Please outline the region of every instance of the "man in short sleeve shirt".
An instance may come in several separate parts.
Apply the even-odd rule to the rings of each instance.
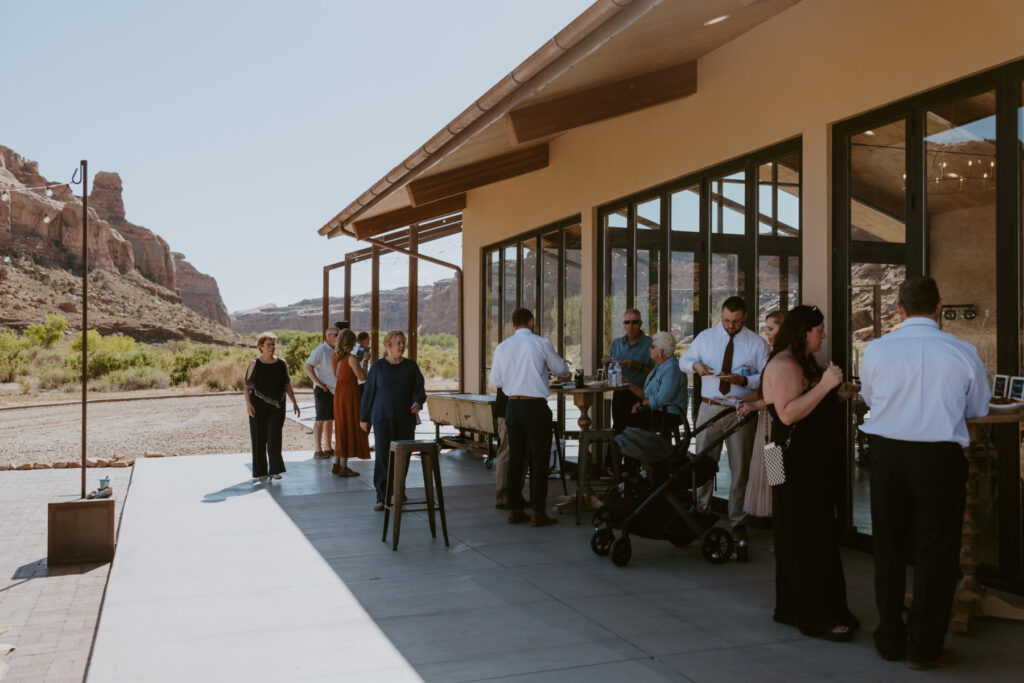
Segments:
[[[623,325],[626,334],[614,340],[608,354],[602,358],[602,363],[607,364],[614,360],[620,361],[623,372],[623,378],[635,386],[642,388],[653,365],[650,359],[650,351],[653,340],[642,331],[642,319],[639,309],[631,308],[624,312]],[[632,406],[635,402],[635,396],[629,390],[619,390],[614,392],[612,399],[613,428],[618,433],[622,432],[628,425]]]
[[[746,306],[742,298],[733,295],[725,300],[721,313],[722,324],[702,331],[679,361],[679,367],[684,373],[701,375],[701,400],[696,422],[698,426],[725,411],[730,413],[696,435],[696,447],[698,452],[737,424],[739,419],[734,406],[726,397],[740,399],[759,387],[761,374],[770,354],[768,344],[757,334],[745,326]],[[750,422],[726,440],[731,479],[728,512],[733,535],[736,540],[746,539],[744,500],[756,426],[755,422]],[[713,480],[702,486],[699,493],[701,506],[708,507],[712,493]],[[721,458],[721,445],[709,453],[716,462]]]
[[[330,326],[324,333],[324,342],[316,347],[311,353],[304,366],[304,370],[313,382],[316,417],[313,430],[314,447],[314,457],[318,459],[330,458],[334,455],[331,447],[333,428],[333,403],[336,380],[331,359],[334,352],[334,346],[340,331],[336,326]]]
[[[870,416],[861,429],[870,436],[872,457],[871,502],[875,568],[875,592],[880,621],[874,635],[876,648],[885,660],[907,659],[908,668],[925,669],[954,664],[959,659],[955,650],[943,648],[959,573],[959,556],[966,491],[967,462],[962,450],[970,443],[965,419],[987,414],[990,395],[987,373],[974,346],[938,329],[942,301],[935,281],[926,275],[909,277],[900,287],[898,305],[903,326],[868,345],[861,366],[862,397],[870,409]],[[905,623],[903,617],[907,551],[909,547],[914,563],[913,600]]]

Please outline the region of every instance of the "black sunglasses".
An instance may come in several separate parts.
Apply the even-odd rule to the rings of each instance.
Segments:
[[[641,324],[641,320],[624,320],[623,323],[625,325],[631,325],[635,324],[637,325]]]

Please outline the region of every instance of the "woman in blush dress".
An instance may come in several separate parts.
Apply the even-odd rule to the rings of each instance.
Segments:
[[[767,480],[763,456],[764,445],[770,438],[771,417],[765,409],[766,405],[760,388],[749,394],[737,408],[738,416],[742,417],[752,411],[760,411],[755,435],[743,510],[753,517],[770,518],[772,513],[772,497],[771,488]],[[767,314],[765,320],[765,335],[770,346],[774,347],[775,340],[785,316],[779,309]]]
[[[352,330],[346,328],[338,335],[332,360],[332,364],[337,380],[334,398],[335,445],[335,463],[332,470],[333,474],[342,477],[359,476],[359,473],[349,468],[346,463],[350,457],[366,460],[370,458],[367,434],[360,427],[360,388],[358,383],[366,378],[366,374],[357,357],[350,354],[356,343],[356,336]]]
[[[426,399],[423,376],[415,361],[403,357],[406,344],[405,334],[400,331],[392,331],[387,333],[383,341],[387,356],[378,360],[370,367],[363,389],[360,426],[367,433],[372,423],[375,439],[375,460],[374,483],[377,501],[374,510],[383,511],[388,473],[387,466],[391,441],[413,439],[418,415]]]

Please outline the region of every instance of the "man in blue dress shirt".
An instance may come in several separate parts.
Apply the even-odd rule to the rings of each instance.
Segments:
[[[957,652],[943,647],[959,572],[958,564],[968,465],[961,449],[970,443],[965,419],[987,414],[990,395],[986,370],[974,346],[938,329],[941,300],[935,280],[926,276],[908,277],[899,290],[898,309],[903,322],[902,327],[871,343],[865,350],[861,369],[862,397],[870,409],[870,417],[861,428],[870,438],[872,452],[871,501],[875,567],[875,592],[880,621],[874,635],[876,647],[883,658],[894,661],[907,657],[907,666],[916,670],[956,664]],[[914,565],[913,601],[905,624],[903,620],[907,548],[911,548]]]
[[[534,334],[534,316],[528,308],[517,308],[512,312],[513,335],[501,342],[495,349],[490,376],[491,383],[502,390],[508,397],[505,420],[505,425],[509,443],[509,466],[507,480],[510,484],[523,481],[527,458],[530,464],[530,484],[532,516],[527,516],[524,511],[525,503],[520,486],[507,485],[507,495],[509,508],[508,523],[515,524],[529,520],[531,526],[539,527],[556,523],[557,519],[546,515],[547,477],[552,441],[552,414],[547,402],[549,391],[548,371],[562,379],[568,379],[570,374],[567,364],[554,350],[549,339]]]
[[[643,387],[647,376],[653,366],[650,360],[651,338],[642,331],[642,319],[639,309],[631,308],[624,312],[623,327],[626,334],[613,340],[609,354],[602,358],[602,363],[607,364],[614,360],[620,361],[624,379],[637,387]],[[614,431],[618,434],[628,426],[631,409],[635,400],[628,390],[615,391],[612,400],[612,414]]]
[[[756,333],[746,327],[746,306],[742,297],[732,296],[724,301],[721,313],[721,325],[701,331],[678,363],[683,372],[701,376],[701,401],[696,422],[698,426],[724,411],[732,412],[697,435],[696,446],[698,452],[737,424],[736,402],[760,386],[761,373],[768,360],[770,351],[767,343]],[[727,438],[726,444],[731,478],[728,511],[734,540],[746,539],[744,501],[756,425],[751,422]],[[700,505],[709,506],[714,481],[710,481],[700,488]],[[716,462],[721,458],[721,445],[709,453]]]

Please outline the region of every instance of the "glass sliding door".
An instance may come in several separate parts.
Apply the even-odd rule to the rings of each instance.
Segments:
[[[800,193],[800,157],[796,153],[758,165],[757,188],[758,244],[756,329],[764,335],[765,315],[776,310],[786,312],[800,302],[800,274],[799,243],[801,232]]]
[[[562,300],[563,306],[563,358],[572,362],[574,368],[582,367],[582,349],[583,337],[582,312],[582,230],[579,224],[566,227],[563,231],[564,246],[563,257],[564,266],[562,271],[564,275]],[[593,368],[585,368],[587,374],[593,374]]]
[[[741,257],[746,251],[746,201],[745,197],[746,175],[743,170],[726,176],[714,178],[710,181],[710,231],[711,257],[710,272],[711,282],[709,315],[713,321],[726,299],[731,296],[746,296],[746,272]]]
[[[896,305],[899,284],[906,278],[906,187],[907,167],[906,121],[900,119],[855,132],[850,139],[849,155],[850,163],[849,233],[850,246],[849,329],[848,353],[850,360],[848,374],[858,377],[861,354],[869,342],[898,327],[900,321]],[[869,415],[866,404],[857,397],[852,404],[852,426],[848,433],[853,466],[848,469],[852,486],[852,527],[859,533],[871,534],[870,491],[870,455],[867,438],[858,428]]]
[[[637,204],[635,210],[636,238],[635,281],[635,307],[640,310],[645,330],[649,332],[659,330],[660,314],[660,258],[663,252],[662,243],[664,234],[661,225],[662,203],[660,197]]]
[[[677,355],[681,356],[689,347],[696,333],[696,315],[699,309],[700,293],[700,257],[701,249],[700,222],[700,185],[695,185],[670,194],[670,271],[669,276],[670,298],[670,331],[677,340]]]
[[[632,250],[627,209],[617,209],[607,213],[604,220],[605,254],[604,270],[605,280],[603,290],[603,316],[604,324],[602,336],[604,349],[609,349],[613,338],[621,335],[620,327],[612,322],[620,320],[627,306],[627,301],[632,302],[628,287],[627,267]]]

